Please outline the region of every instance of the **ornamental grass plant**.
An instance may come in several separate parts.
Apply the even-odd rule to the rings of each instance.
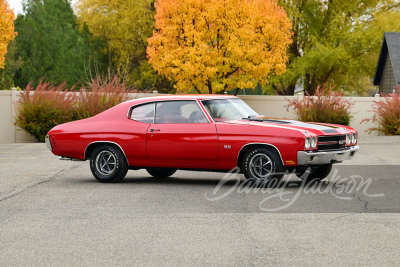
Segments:
[[[297,120],[307,122],[315,122],[336,124],[349,126],[351,118],[352,118],[350,110],[354,104],[350,102],[350,100],[345,98],[343,93],[333,91],[335,86],[330,86],[329,90],[325,90],[325,86],[318,86],[315,96],[307,95],[303,99],[287,100],[290,103],[284,107],[288,109],[293,108]]]
[[[15,119],[15,124],[33,136],[39,141],[44,142],[45,135],[56,125],[80,119],[91,117],[116,105],[130,99],[129,93],[134,91],[129,90],[124,84],[119,83],[117,76],[112,81],[107,84],[102,85],[94,80],[87,88],[83,87],[77,92],[74,87],[70,88],[66,88],[65,82],[58,86],[55,86],[50,83],[41,81],[35,89],[29,84],[21,94],[19,100],[15,103],[17,112]]]
[[[371,118],[367,118],[361,121],[361,123],[371,121],[378,125],[377,127],[373,127],[365,130],[370,133],[374,131],[381,135],[400,135],[400,85],[399,85],[396,92],[388,94],[381,93],[379,100],[373,101],[374,103],[372,106],[372,111],[374,114]]]
[[[129,89],[122,83],[120,83],[116,75],[111,81],[105,84],[100,83],[98,80],[93,80],[89,85],[89,89],[87,90],[83,87],[80,89],[78,98],[75,107],[75,111],[77,114],[78,119],[82,119],[91,117],[104,111],[120,103],[130,100],[129,93],[133,91]]]

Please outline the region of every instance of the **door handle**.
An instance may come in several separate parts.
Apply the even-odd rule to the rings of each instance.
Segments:
[[[150,132],[156,131],[160,131],[160,129],[150,129]]]

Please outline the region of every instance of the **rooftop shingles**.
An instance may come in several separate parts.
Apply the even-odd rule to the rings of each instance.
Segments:
[[[388,32],[385,33],[377,66],[374,79],[374,85],[379,85],[387,56],[388,52],[391,60],[392,66],[397,84],[400,84],[400,32]]]

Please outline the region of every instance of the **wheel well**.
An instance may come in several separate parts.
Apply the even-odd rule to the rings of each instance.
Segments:
[[[91,155],[93,151],[96,147],[104,145],[108,145],[113,147],[116,149],[120,150],[124,156],[127,163],[129,166],[129,163],[127,159],[126,155],[122,148],[117,144],[112,142],[108,142],[104,141],[105,142],[99,141],[101,142],[94,142],[89,144],[86,149],[85,152],[84,157],[85,155],[85,160],[90,158]]]
[[[276,152],[279,157],[280,158],[283,165],[284,165],[283,160],[279,151],[275,146],[268,144],[249,144],[244,146],[243,146],[239,153],[237,160],[237,167],[242,168],[242,166],[241,166],[245,156],[249,150],[250,150],[256,147],[262,147],[270,150]]]

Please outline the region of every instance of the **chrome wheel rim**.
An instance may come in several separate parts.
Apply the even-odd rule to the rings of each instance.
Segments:
[[[103,151],[99,153],[96,158],[96,168],[98,172],[104,175],[109,175],[113,173],[115,171],[116,167],[116,158],[114,154],[109,151]]]
[[[265,179],[269,177],[272,174],[273,170],[273,164],[270,158],[266,155],[262,153],[260,153],[253,156],[250,161],[249,166],[250,171],[253,177],[255,177],[259,179]]]

